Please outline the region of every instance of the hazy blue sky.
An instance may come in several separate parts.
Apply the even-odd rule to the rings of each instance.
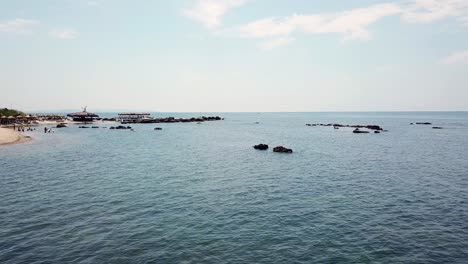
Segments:
[[[0,0],[0,106],[13,107],[31,111],[39,110],[78,109],[86,104],[90,110],[212,111],[351,111],[468,110],[468,0],[407,0],[403,1],[353,0],[149,0]]]

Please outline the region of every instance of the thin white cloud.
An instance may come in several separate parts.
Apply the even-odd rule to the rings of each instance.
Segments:
[[[466,20],[466,16],[468,15],[468,0],[414,0],[410,5],[405,8],[405,12],[403,13],[402,18],[404,21],[416,23],[429,23],[451,17],[457,18],[461,20]]]
[[[39,24],[39,21],[35,20],[27,19],[18,18],[4,22],[0,22],[0,32],[7,33],[13,33],[26,34],[31,33],[32,29],[35,25]]]
[[[457,19],[463,26],[468,26],[468,0],[402,0],[402,1],[382,3],[360,8],[331,13],[305,14],[277,17],[262,18],[249,23],[234,27],[217,30],[218,35],[235,35],[250,38],[263,39],[264,41],[258,45],[264,49],[268,49],[286,45],[292,42],[292,36],[299,33],[306,34],[320,34],[333,33],[342,35],[344,40],[351,39],[355,39],[366,40],[371,38],[370,26],[382,19],[386,17],[396,16],[401,17],[402,22],[417,23],[430,23],[449,18]],[[201,10],[209,10],[208,5],[201,9],[202,2],[209,3],[214,3],[214,0],[199,0],[197,16],[192,17],[201,20],[211,16],[203,16]],[[214,19],[212,15],[212,19],[207,19],[203,20],[208,27],[214,27],[219,25],[219,19]],[[237,0],[244,4],[245,0]]]
[[[466,51],[461,51],[455,52],[451,54],[442,60],[442,63],[448,65],[458,64],[463,63],[468,63],[468,50],[464,50]]]
[[[268,40],[261,43],[260,43],[259,47],[263,50],[269,50],[283,46],[284,46],[288,45],[294,41],[294,38],[290,37],[284,37],[280,38],[277,38]]]
[[[50,34],[52,37],[63,40],[68,40],[75,39],[78,37],[78,33],[76,31],[67,29],[65,30],[61,30],[51,31]]]
[[[197,0],[193,6],[182,11],[182,14],[187,17],[201,23],[208,28],[214,28],[220,26],[222,18],[228,11],[232,9],[240,6],[246,3],[249,0]]]
[[[285,37],[297,32],[316,34],[333,33],[343,34],[346,39],[370,39],[370,34],[367,28],[382,18],[401,13],[401,9],[398,5],[392,4],[379,4],[364,8],[359,8],[337,13],[330,13],[311,15],[296,15],[280,18],[268,18],[255,21],[239,27],[238,30],[243,36],[256,38],[279,37]]]

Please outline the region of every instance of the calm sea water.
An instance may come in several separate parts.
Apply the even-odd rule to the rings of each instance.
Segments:
[[[118,131],[106,129],[80,129],[73,125],[68,128],[56,129],[54,134],[28,133],[35,139],[27,144],[0,147],[0,263],[326,263],[468,263],[468,113],[213,113],[227,118],[223,121],[198,124],[163,124],[133,125],[135,131]],[[353,134],[350,129],[335,130],[329,127],[306,127],[306,123],[376,124],[390,131],[382,134]],[[292,155],[258,151],[251,147],[259,142],[272,146],[283,145],[294,150]],[[409,126],[410,122],[428,121],[446,129],[434,130],[429,126]],[[160,116],[192,117],[200,114],[153,114]],[[153,131],[156,126],[164,127],[162,131]]]

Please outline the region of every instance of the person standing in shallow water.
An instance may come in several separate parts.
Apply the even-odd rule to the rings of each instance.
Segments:
[[[44,133],[47,133],[47,127],[44,127]]]

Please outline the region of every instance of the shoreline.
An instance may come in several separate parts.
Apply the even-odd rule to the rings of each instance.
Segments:
[[[1,128],[0,126],[0,147],[8,145],[18,144],[27,142],[31,140],[32,140],[32,138],[28,136],[26,136],[19,132],[12,129],[6,128]]]

